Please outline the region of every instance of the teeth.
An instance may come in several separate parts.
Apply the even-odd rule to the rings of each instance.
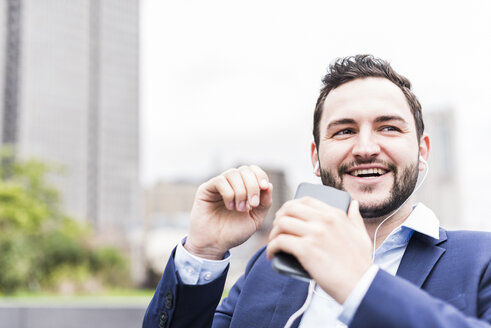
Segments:
[[[382,169],[378,168],[372,168],[368,169],[363,169],[355,170],[351,172],[351,175],[357,176],[361,175],[374,174],[383,175],[386,171]]]

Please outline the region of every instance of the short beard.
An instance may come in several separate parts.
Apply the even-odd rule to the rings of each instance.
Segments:
[[[368,206],[362,206],[360,203],[360,214],[366,219],[378,218],[383,217],[396,210],[410,197],[416,185],[418,177],[418,173],[417,164],[412,164],[402,169],[401,173],[399,174],[396,165],[384,163],[384,165],[388,166],[394,177],[394,181],[392,189],[388,198],[380,203]],[[321,180],[324,185],[330,186],[341,190],[345,190],[343,183],[343,177],[349,167],[358,164],[362,164],[375,163],[375,161],[368,162],[364,161],[363,163],[357,161],[357,162],[350,165],[341,165],[338,170],[337,176],[331,171],[320,169]],[[364,191],[369,193],[372,192],[372,188],[368,185]]]

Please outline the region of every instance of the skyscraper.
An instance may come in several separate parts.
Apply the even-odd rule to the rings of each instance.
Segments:
[[[138,149],[139,137],[138,99],[139,69],[139,0],[8,0],[0,3],[0,101],[2,105],[0,119],[0,133],[2,144],[14,144],[19,158],[34,157],[63,165],[65,173],[51,178],[59,188],[66,211],[81,220],[89,220],[99,232],[118,234],[139,223],[139,209]]]

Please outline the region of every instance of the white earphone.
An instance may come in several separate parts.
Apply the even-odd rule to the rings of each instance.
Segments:
[[[316,174],[317,174],[317,172],[319,168],[319,161],[316,161],[315,168],[314,166],[313,173]]]

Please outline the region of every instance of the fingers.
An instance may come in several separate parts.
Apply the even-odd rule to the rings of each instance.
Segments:
[[[215,187],[216,191],[220,194],[223,200],[225,207],[230,210],[234,210],[235,208],[234,197],[235,199],[235,194],[233,189],[226,178],[221,175],[215,178]]]
[[[285,234],[281,234],[274,239],[269,242],[267,246],[266,253],[268,259],[271,260],[276,253],[280,251],[283,251],[291,254],[298,258],[301,252],[302,247],[301,246],[301,239],[297,236]]]
[[[238,170],[246,191],[246,199],[250,207],[257,207],[260,202],[259,198],[260,192],[260,188],[258,179],[255,174],[250,167],[242,166]]]
[[[272,200],[273,184],[269,182],[267,182],[267,189],[261,191],[260,198],[260,203],[258,207],[259,209],[263,210],[267,210],[272,204]]]
[[[269,240],[273,240],[277,236],[281,234],[286,234],[298,236],[302,236],[307,234],[311,232],[312,226],[308,224],[304,221],[291,217],[287,216],[281,216],[283,217],[278,217],[274,220],[272,229],[269,235]]]
[[[251,166],[242,166],[237,169],[230,169],[210,181],[211,187],[211,191],[219,194],[223,200],[225,207],[230,210],[236,210],[242,212],[258,207],[264,207],[269,208],[272,202],[272,184],[269,182],[267,174],[257,166],[253,165]]]
[[[273,185],[270,183],[267,175],[262,169],[255,165],[251,165],[250,168],[254,173],[259,184],[260,191],[259,207],[263,209],[268,209],[272,204],[272,199]]]
[[[346,212],[337,208],[331,206],[317,199],[310,197],[303,197],[303,198],[292,200],[285,203],[277,212],[269,238],[268,253],[272,256],[279,250],[285,251],[295,255],[296,249],[301,241],[306,237],[311,238],[317,238],[324,231],[330,231],[330,233],[336,233],[340,230],[339,225],[343,226],[352,224],[348,221]],[[363,219],[361,217],[358,210],[358,203],[354,202],[351,209],[351,214],[354,220],[360,220],[360,224],[364,227]],[[292,238],[291,242],[295,241],[295,244],[285,244],[285,239]]]
[[[234,192],[235,203],[235,207],[238,211],[243,212],[247,210],[247,192],[246,183],[243,179],[239,171],[235,169],[227,170],[224,175]]]
[[[267,175],[262,169],[255,165],[251,165],[249,168],[253,171],[259,184],[260,189],[263,190],[267,190],[270,186],[269,180]]]
[[[347,216],[345,212],[337,208],[331,206],[317,199],[310,197],[302,197],[302,198],[289,201],[284,204],[276,214],[276,217],[289,216],[294,217],[301,220],[318,221],[328,222],[337,217],[342,217]]]

